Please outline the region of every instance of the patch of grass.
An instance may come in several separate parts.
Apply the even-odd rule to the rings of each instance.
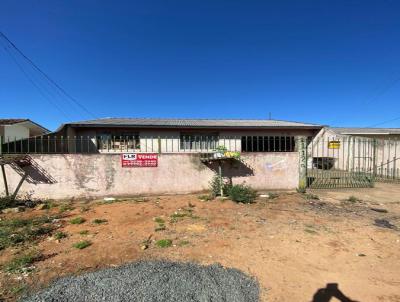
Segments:
[[[26,291],[27,289],[27,285],[25,284],[21,284],[16,286],[15,286],[10,289],[10,292],[15,295],[21,294],[22,293]]]
[[[179,240],[178,246],[183,247],[181,246],[186,246],[190,244],[190,242],[186,240],[181,240],[180,242]]]
[[[0,250],[19,244],[32,243],[38,240],[42,237],[51,233],[55,228],[51,221],[58,218],[58,216],[43,216],[39,217],[26,219],[19,218],[0,220]]]
[[[63,213],[67,211],[71,211],[75,209],[71,204],[62,204],[61,206],[60,204],[59,211],[61,213]]]
[[[50,210],[50,209],[58,207],[58,203],[57,205],[53,200],[48,200],[44,202],[42,208],[44,210]]]
[[[30,252],[14,257],[13,259],[4,266],[5,271],[11,273],[16,273],[21,272],[28,267],[38,260],[42,257],[41,253],[37,251],[30,251]]]
[[[360,199],[358,199],[358,198],[354,196],[350,196],[346,201],[353,203],[355,203],[360,201]]]
[[[172,240],[168,239],[163,239],[156,241],[156,245],[161,248],[166,248],[172,246]]]
[[[88,247],[92,244],[91,242],[87,240],[83,240],[83,241],[78,242],[74,244],[73,245],[74,248],[80,249],[84,249]]]
[[[68,236],[67,233],[60,231],[56,232],[53,236],[56,240],[60,240],[67,237]]]
[[[70,220],[71,225],[72,224],[81,224],[85,222],[86,220],[85,218],[81,217],[76,217]]]
[[[305,195],[304,193],[304,198],[308,200],[319,200],[319,196],[315,194],[310,193],[306,193]]]
[[[87,230],[83,230],[79,232],[80,235],[85,236],[89,234],[89,231]]]
[[[103,224],[108,222],[108,220],[106,219],[94,219],[92,222],[95,224]]]
[[[160,217],[156,217],[155,216],[154,221],[159,224],[164,224],[165,222],[165,220]]]

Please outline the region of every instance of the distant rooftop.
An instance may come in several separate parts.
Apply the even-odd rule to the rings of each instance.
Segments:
[[[356,134],[363,135],[400,135],[400,128],[362,128],[352,127],[348,128],[344,127],[332,127],[331,130],[337,134],[347,135],[345,134],[353,135],[358,135]]]
[[[159,128],[180,128],[184,127],[195,128],[275,128],[273,127],[282,128],[296,128],[321,129],[323,126],[315,124],[277,120],[245,119],[185,119],[141,118],[102,118],[100,119],[90,120],[67,123],[66,125],[85,127],[122,127],[126,126],[130,127]]]
[[[0,119],[0,125],[11,125],[23,122],[29,121],[29,119],[12,118],[8,119]]]

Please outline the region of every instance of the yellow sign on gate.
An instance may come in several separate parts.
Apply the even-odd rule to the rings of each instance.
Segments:
[[[328,144],[328,149],[340,149],[341,144],[340,141],[329,141]]]

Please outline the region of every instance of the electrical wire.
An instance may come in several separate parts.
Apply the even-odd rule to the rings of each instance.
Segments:
[[[58,84],[48,75],[41,69],[28,57],[3,33],[0,30],[0,37],[4,37],[2,38],[21,56],[37,71],[51,84],[57,89],[55,90],[65,96],[68,100],[72,102],[84,111],[90,116],[94,118],[96,118],[96,116],[91,112],[83,105],[79,102],[73,97],[63,88]]]

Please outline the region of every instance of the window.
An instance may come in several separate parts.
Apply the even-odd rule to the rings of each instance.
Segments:
[[[184,150],[212,150],[217,148],[219,139],[218,134],[219,133],[181,133],[180,136],[180,148]]]
[[[103,133],[97,136],[97,144],[98,148],[103,150],[107,149],[116,150],[131,150],[140,149],[140,140],[139,133],[125,133],[117,132],[115,133]]]
[[[242,152],[295,152],[295,140],[293,136],[242,136],[241,142],[242,148]]]

